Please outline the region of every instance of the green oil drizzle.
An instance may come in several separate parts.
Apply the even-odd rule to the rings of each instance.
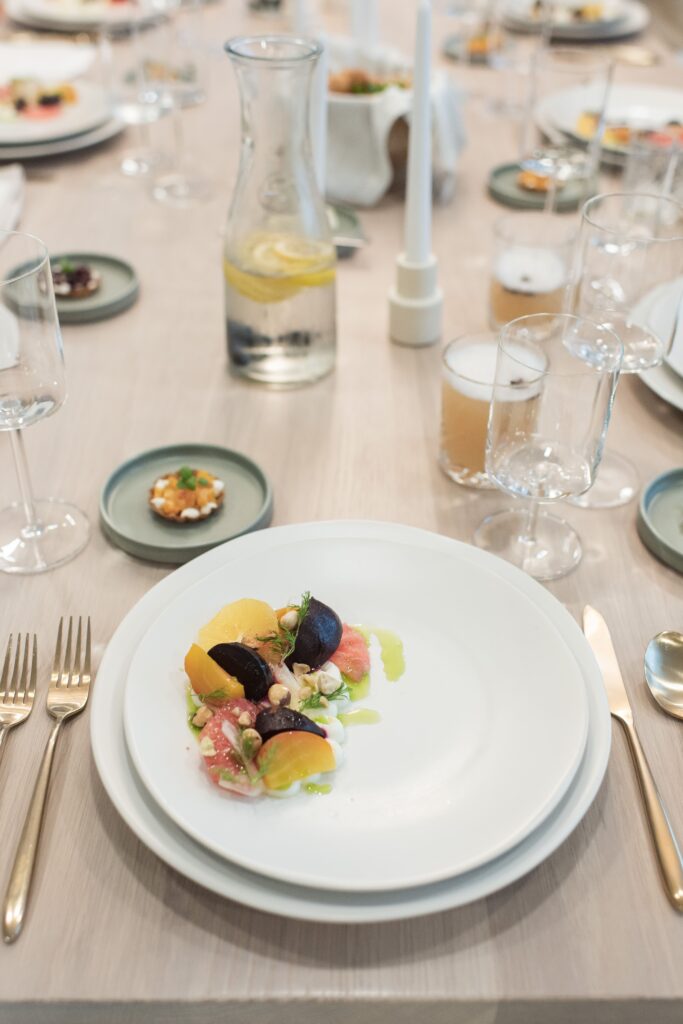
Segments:
[[[343,673],[341,673],[343,681],[349,689],[349,696],[352,702],[358,701],[364,699],[368,694],[370,690],[370,673],[366,673],[358,682],[351,679]]]
[[[306,783],[303,787],[304,791],[311,794],[315,794],[324,795],[329,794],[332,790],[331,784],[326,784]]]
[[[338,719],[343,726],[366,725],[375,724],[381,720],[380,714],[375,710],[363,708],[339,714]]]
[[[377,638],[381,649],[381,657],[385,674],[388,681],[398,681],[405,671],[405,660],[403,643],[396,633],[390,630],[374,627],[359,626],[355,627],[363,636],[368,644],[372,635]]]

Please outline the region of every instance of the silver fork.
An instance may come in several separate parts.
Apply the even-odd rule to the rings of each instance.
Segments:
[[[5,899],[3,918],[3,932],[5,943],[12,943],[20,935],[25,915],[41,830],[56,742],[63,722],[83,710],[87,701],[91,679],[91,630],[89,617],[86,624],[84,651],[82,656],[82,619],[78,619],[75,643],[72,654],[73,619],[69,618],[64,655],[62,651],[64,619],[60,619],[52,671],[47,699],[47,713],[55,720],[48,739],[24,825],[16,852]]]
[[[32,709],[35,693],[37,666],[37,635],[28,633],[24,635],[22,660],[22,634],[17,635],[14,662],[12,668],[12,653],[13,637],[11,633],[8,641],[0,681],[0,762],[2,758],[5,739],[10,730],[27,719]]]

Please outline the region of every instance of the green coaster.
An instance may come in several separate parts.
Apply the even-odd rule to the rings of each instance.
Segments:
[[[683,573],[683,467],[666,472],[655,478],[644,490],[638,512],[637,527],[640,538],[656,557],[677,571]]]
[[[139,282],[134,269],[130,264],[120,259],[106,255],[88,252],[71,252],[50,255],[51,266],[65,259],[75,265],[86,264],[101,275],[101,283],[99,289],[91,295],[81,299],[73,299],[56,296],[56,303],[60,323],[67,324],[88,323],[112,317],[126,310],[137,300],[139,293]]]
[[[524,209],[536,209],[541,210],[545,208],[546,194],[541,192],[535,192],[521,188],[517,183],[517,178],[520,168],[518,163],[508,163],[494,167],[490,173],[488,181],[488,193],[498,202],[509,207]],[[557,193],[554,206],[554,212],[567,212],[576,210],[586,198],[583,183],[579,181],[570,181]]]
[[[104,484],[100,500],[100,522],[104,533],[113,543],[135,557],[175,565],[182,564],[216,546],[242,534],[268,526],[272,520],[273,500],[271,487],[264,473],[253,461],[238,452],[215,445],[191,443],[174,445],[145,451],[119,466]],[[148,505],[149,490],[156,479],[177,470],[184,465],[204,469],[225,483],[224,502],[220,509],[207,519],[186,523],[168,521],[155,514]]]

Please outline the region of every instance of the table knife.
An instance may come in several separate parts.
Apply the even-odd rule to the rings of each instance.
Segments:
[[[585,606],[583,613],[583,630],[599,665],[607,694],[611,715],[620,721],[625,730],[644,803],[650,829],[663,879],[669,900],[676,910],[683,913],[683,858],[634,725],[633,715],[607,625],[600,613],[590,606]]]

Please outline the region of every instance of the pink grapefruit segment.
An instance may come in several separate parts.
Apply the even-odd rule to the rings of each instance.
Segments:
[[[354,682],[358,682],[370,671],[370,657],[368,647],[365,639],[359,631],[344,623],[340,644],[330,659],[339,669],[342,673]]]

